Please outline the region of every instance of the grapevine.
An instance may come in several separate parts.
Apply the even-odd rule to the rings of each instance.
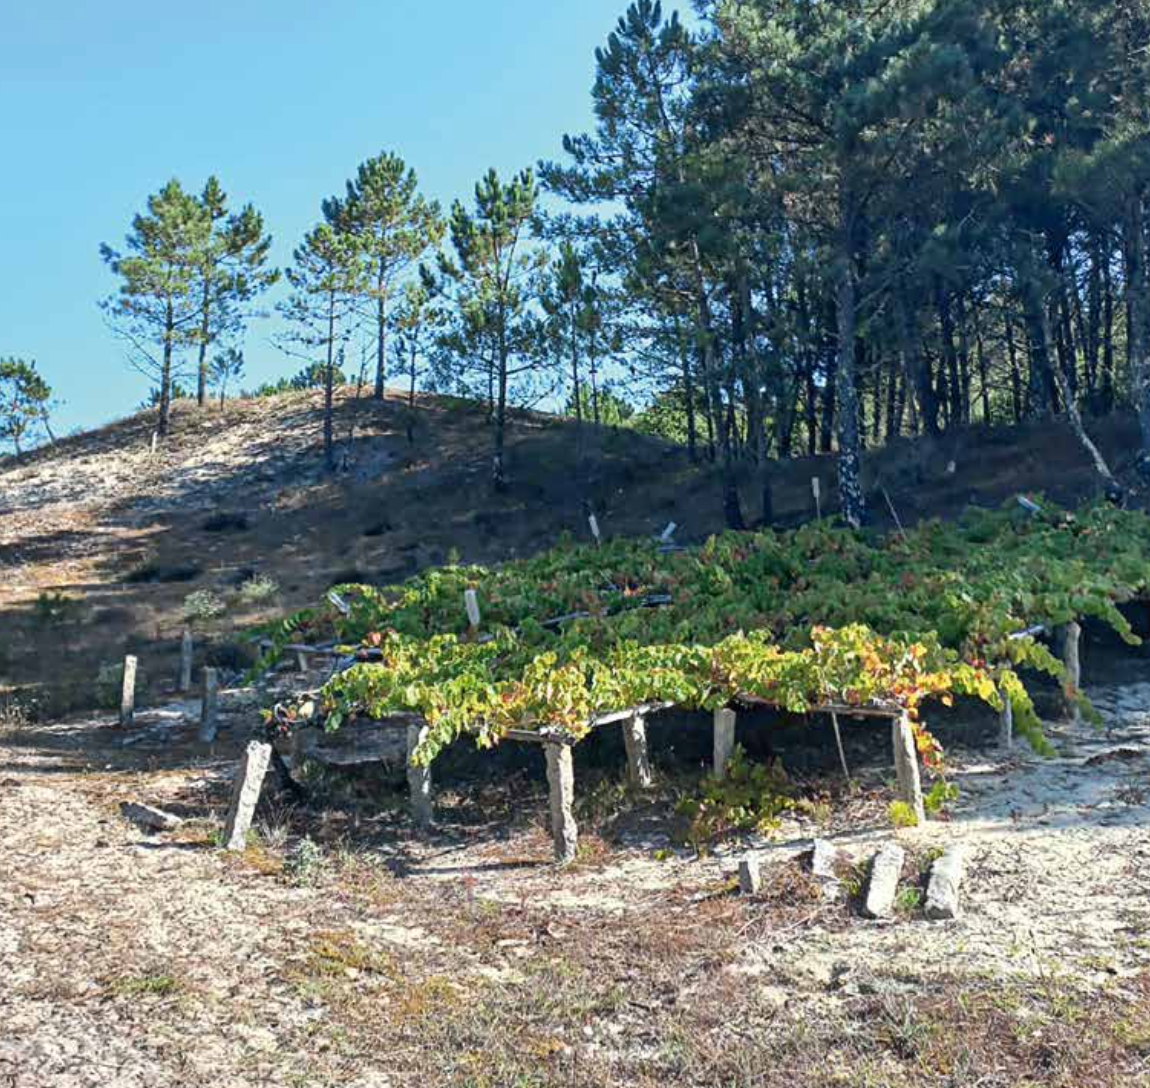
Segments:
[[[907,533],[878,538],[817,522],[794,531],[717,535],[699,549],[664,554],[653,541],[613,541],[593,549],[566,542],[540,556],[494,568],[452,566],[432,570],[397,587],[341,586],[342,610],[327,602],[267,631],[276,647],[302,632],[336,639],[358,662],[286,712],[287,724],[313,723],[334,730],[353,714],[379,719],[402,711],[422,715],[430,726],[416,759],[426,763],[461,734],[490,747],[515,730],[552,730],[580,740],[596,715],[651,702],[705,710],[748,697],[800,714],[827,705],[896,707],[916,718],[925,699],[972,695],[997,708],[1010,699],[1017,729],[1040,751],[1046,746],[1020,671],[1029,667],[1066,681],[1063,664],[1026,630],[1090,616],[1106,623],[1128,642],[1138,641],[1118,605],[1150,593],[1150,518],[1099,504],[1072,514],[1049,507],[1040,519],[1012,510],[971,510],[955,522],[928,521]],[[481,629],[472,631],[462,601],[467,589],[477,590],[483,612]],[[921,732],[920,749],[929,759],[937,747]]]

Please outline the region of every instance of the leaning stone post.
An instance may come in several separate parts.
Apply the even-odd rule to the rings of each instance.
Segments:
[[[247,839],[271,757],[272,749],[269,743],[258,741],[251,741],[241,759],[234,783],[230,807],[224,831],[224,847],[230,851],[241,851],[245,849]]]

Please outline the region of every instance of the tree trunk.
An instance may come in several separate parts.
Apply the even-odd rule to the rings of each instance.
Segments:
[[[335,295],[329,291],[329,304],[324,391],[324,408],[323,431],[325,465],[329,471],[333,471],[335,466],[333,423],[334,393],[334,352],[335,330]]]
[[[1060,396],[1065,406],[1067,420],[1076,437],[1091,459],[1093,465],[1106,486],[1108,496],[1115,501],[1121,498],[1123,489],[1119,485],[1098,448],[1088,435],[1083,424],[1077,401],[1070,389],[1069,382],[1061,365],[1057,364],[1053,369],[1054,376]],[[1048,344],[1051,336],[1050,321],[1047,308],[1043,307],[1042,312],[1044,316],[1044,335]]]
[[[949,399],[948,420],[951,425],[959,425],[963,420],[962,387],[959,370],[959,359],[954,337],[954,326],[949,292],[940,279],[936,278],[936,306],[939,316],[943,357],[947,378]]]
[[[377,280],[377,320],[376,369],[374,387],[374,396],[376,400],[383,400],[385,395],[387,326],[387,299],[386,266],[384,261],[381,257]]]
[[[701,371],[708,394],[722,460],[722,482],[724,511],[728,527],[733,530],[745,530],[735,472],[731,429],[728,424],[726,408],[722,400],[722,388],[716,371],[714,359],[713,329],[701,258],[697,244],[692,242],[691,247],[700,338],[699,344]]]
[[[688,457],[691,462],[696,463],[698,459],[698,440],[695,397],[695,391],[690,357],[683,340],[680,316],[676,310],[673,317],[674,323],[675,335],[683,378],[687,432]]]
[[[206,407],[208,374],[207,353],[209,344],[210,324],[210,277],[205,275],[204,291],[201,306],[201,321],[198,351],[197,378],[197,405],[201,408]]]
[[[913,304],[900,292],[895,295],[897,309],[896,318],[908,377],[913,380],[922,426],[929,435],[936,436],[940,434],[939,417],[939,404],[935,389],[929,360],[923,352]]]
[[[1150,476],[1150,280],[1146,259],[1145,210],[1143,193],[1138,192],[1129,199],[1126,210],[1126,273],[1129,322],[1128,335],[1130,366],[1131,395],[1139,421],[1141,444],[1138,462],[1140,472],[1145,476]]]
[[[160,381],[160,394],[157,433],[162,439],[169,435],[172,400],[172,378],[173,344],[175,333],[175,325],[173,305],[169,298],[166,307],[163,353]]]
[[[1010,373],[1013,419],[1016,425],[1022,422],[1024,411],[1021,374],[1018,360],[1013,319],[1008,309],[1005,315],[1005,327]]]
[[[1111,266],[1111,249],[1107,246],[1102,270],[1103,284],[1103,336],[1101,389],[1102,393],[1102,409],[1104,413],[1112,410],[1114,402],[1114,293]]]
[[[837,316],[838,336],[838,362],[836,382],[839,486],[842,514],[848,525],[857,528],[861,527],[866,513],[861,474],[861,446],[859,430],[859,412],[855,368],[857,329],[855,266],[852,239],[852,217],[847,197],[841,215],[838,261]]]
[[[974,313],[975,347],[980,385],[980,396],[982,404],[983,422],[987,424],[991,422],[990,384],[989,371],[981,325],[977,309]]]
[[[1050,385],[1053,377],[1047,328],[1048,322],[1044,312],[1045,302],[1039,295],[1035,284],[1025,281],[1022,286],[1023,301],[1029,348],[1028,415],[1035,419],[1048,419],[1052,415],[1053,407]]]
[[[494,416],[494,449],[492,471],[492,479],[493,489],[497,492],[506,491],[505,465],[504,467],[506,411],[508,384],[508,354],[506,336],[506,313],[501,305],[499,316],[497,394]]]

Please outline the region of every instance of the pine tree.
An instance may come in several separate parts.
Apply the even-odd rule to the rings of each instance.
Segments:
[[[199,301],[197,384],[197,402],[202,408],[206,403],[209,374],[208,351],[224,335],[241,338],[247,315],[245,306],[277,281],[279,272],[265,268],[273,239],[264,233],[263,217],[249,204],[238,213],[228,215],[227,197],[217,179],[213,176],[208,179],[199,201],[210,221],[211,229],[198,254],[196,291]]]
[[[538,293],[542,254],[531,249],[528,241],[538,195],[533,172],[528,168],[504,184],[492,169],[476,187],[473,211],[469,211],[458,200],[451,209],[450,230],[456,260],[444,258],[439,265],[445,279],[456,286],[459,324],[454,344],[457,350],[474,346],[483,351],[488,362],[493,443],[492,484],[498,492],[506,487],[504,455],[509,396],[514,379],[539,369],[540,359],[532,353],[530,341],[537,331],[528,308]]]
[[[309,232],[293,253],[293,264],[285,273],[293,292],[278,308],[292,328],[277,339],[281,349],[304,360],[313,366],[322,366],[324,385],[324,414],[323,431],[325,463],[330,471],[336,467],[333,416],[335,383],[356,301],[363,287],[362,268],[355,240],[348,235],[339,233],[329,223],[322,223]]]
[[[52,401],[52,389],[38,372],[35,363],[12,357],[0,360],[0,439],[11,442],[16,456],[20,457],[25,447],[43,432],[49,439],[53,438],[49,420],[49,412]]]
[[[224,405],[229,385],[243,381],[245,370],[245,361],[243,352],[235,347],[230,347],[214,357],[209,368],[209,384],[217,391],[220,407]]]
[[[401,300],[392,313],[391,322],[395,335],[395,356],[407,380],[409,408],[414,408],[416,392],[421,378],[427,370],[427,358],[441,329],[444,315],[434,299],[432,286],[420,279],[403,284]]]
[[[102,259],[122,281],[119,292],[100,304],[115,333],[128,344],[132,365],[158,382],[159,395],[157,432],[161,438],[169,434],[177,349],[195,342],[201,300],[195,293],[202,257],[213,228],[208,210],[194,195],[185,192],[178,180],[172,180],[148,200],[147,211],[134,218],[123,255],[105,244],[101,248]]]
[[[398,155],[383,153],[359,166],[355,179],[347,182],[345,199],[331,199],[324,204],[325,217],[335,228],[356,237],[365,267],[361,280],[363,296],[370,305],[376,340],[375,397],[382,400],[385,391],[389,304],[403,278],[428,252],[442,241],[445,228],[438,203],[426,200],[419,192],[417,175]]]

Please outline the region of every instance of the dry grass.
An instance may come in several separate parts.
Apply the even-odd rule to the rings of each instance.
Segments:
[[[684,912],[613,921],[535,913],[526,905],[491,904],[448,892],[422,903],[414,888],[406,906],[451,943],[444,952],[384,959],[349,934],[321,934],[313,951],[313,970],[324,979],[324,1057],[311,1068],[318,1084],[342,1070],[369,1068],[373,1055],[388,1052],[397,1081],[441,1088],[521,1088],[525,1085],[612,1088],[679,1085],[697,1088],[818,1088],[847,1085],[880,1088],[1025,1088],[1117,1088],[1150,1082],[1150,977],[1115,984],[1101,996],[1053,980],[1030,987],[993,985],[966,979],[870,976],[851,989],[812,990],[783,980],[743,976],[731,970],[749,908],[743,902],[721,894]],[[491,978],[477,978],[465,965],[504,960]],[[381,985],[364,985],[369,974]]]

